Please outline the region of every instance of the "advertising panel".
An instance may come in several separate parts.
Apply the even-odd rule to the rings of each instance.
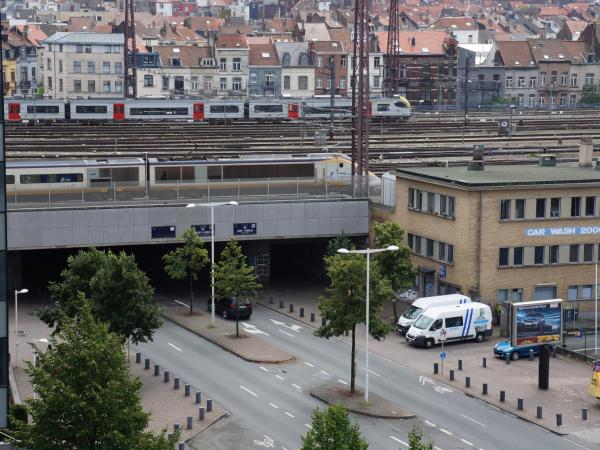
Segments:
[[[562,340],[562,300],[558,299],[514,303],[512,305],[512,317],[511,342],[513,346],[520,346],[536,344],[556,344]]]

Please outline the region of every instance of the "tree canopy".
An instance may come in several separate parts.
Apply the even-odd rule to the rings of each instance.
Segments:
[[[356,248],[355,243],[346,235],[342,232],[340,235],[333,238],[329,240],[326,250],[326,256],[334,256],[340,248],[345,248],[349,250]]]
[[[183,245],[171,251],[163,256],[164,268],[166,273],[173,279],[181,280],[188,277],[190,285],[190,314],[193,314],[193,303],[194,299],[193,290],[193,281],[197,280],[200,270],[209,262],[208,253],[204,247],[204,243],[194,228],[187,228],[182,236]]]
[[[302,443],[301,450],[365,450],[369,447],[367,442],[362,436],[358,424],[352,424],[344,407],[340,405],[331,405],[323,411],[316,407],[312,415],[312,428],[305,435],[301,437]]]
[[[105,252],[93,248],[68,257],[67,268],[62,271],[60,281],[50,283],[49,290],[57,303],[56,308],[45,308],[39,311],[38,316],[50,326],[57,326],[58,332],[65,317],[75,317],[81,303],[77,301],[80,293],[90,299],[92,312],[96,319],[108,323],[109,329],[121,336],[124,340],[130,339],[135,343],[151,340],[153,332],[162,325],[160,306],[154,301],[154,291],[147,276],[138,267],[134,257],[123,252],[116,254],[109,250]]]
[[[416,425],[414,425],[412,429],[408,434],[409,446],[409,450],[433,450],[433,443],[431,440],[427,442],[423,442],[423,432],[421,428]]]
[[[330,281],[330,286],[320,300],[318,307],[326,323],[315,331],[316,336],[327,338],[339,336],[348,331],[352,333],[351,368],[351,392],[355,392],[355,329],[358,324],[366,322],[366,256],[359,254],[337,254],[333,256],[325,256],[326,271]],[[377,261],[371,261],[370,273],[369,330],[371,335],[378,340],[382,339],[390,332],[390,326],[379,317],[384,301],[390,298],[393,292],[389,283],[380,273]]]
[[[33,420],[31,425],[21,424],[16,435],[25,446],[33,450],[119,450],[123,449],[144,450],[173,450],[177,438],[168,440],[163,432],[160,437],[144,431],[148,423],[149,414],[143,411],[139,395],[142,381],[130,377],[125,353],[120,336],[110,332],[107,324],[97,321],[93,316],[91,303],[80,293],[76,295],[77,311],[74,318],[64,317],[61,321],[61,330],[51,338],[46,353],[33,344],[34,352],[40,358],[37,368],[29,361],[27,371],[38,398],[26,401]]]

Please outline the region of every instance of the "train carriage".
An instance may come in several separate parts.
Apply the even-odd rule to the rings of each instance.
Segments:
[[[281,121],[288,119],[288,102],[284,100],[266,100],[250,100],[248,110],[250,119]]]
[[[242,100],[211,100],[205,102],[204,115],[205,119],[212,121],[218,121],[234,119],[244,119],[245,102]]]
[[[33,120],[40,121],[59,121],[65,119],[65,102],[61,100],[44,100],[22,99],[10,99],[5,102],[4,115],[4,119],[10,122],[16,122]]]

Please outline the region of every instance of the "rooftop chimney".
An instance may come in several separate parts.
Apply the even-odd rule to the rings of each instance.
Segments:
[[[474,171],[480,171],[484,170],[484,145],[480,144],[473,146],[473,160],[467,162],[467,170]]]
[[[579,167],[591,167],[593,158],[593,142],[591,138],[586,137],[580,141],[579,154]]]

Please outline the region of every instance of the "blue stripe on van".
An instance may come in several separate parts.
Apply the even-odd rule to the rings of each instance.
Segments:
[[[461,336],[465,337],[465,334],[468,334],[469,326],[473,311],[472,307],[471,309],[468,309],[466,314],[465,317],[465,321],[463,325],[463,328]]]
[[[469,310],[470,314],[468,318],[468,323],[465,331],[465,335],[468,335],[472,322],[474,311],[474,309],[472,308]]]
[[[468,322],[468,318],[469,312],[467,309],[467,311],[463,325],[463,330],[462,328],[461,336],[464,336],[467,322]]]

